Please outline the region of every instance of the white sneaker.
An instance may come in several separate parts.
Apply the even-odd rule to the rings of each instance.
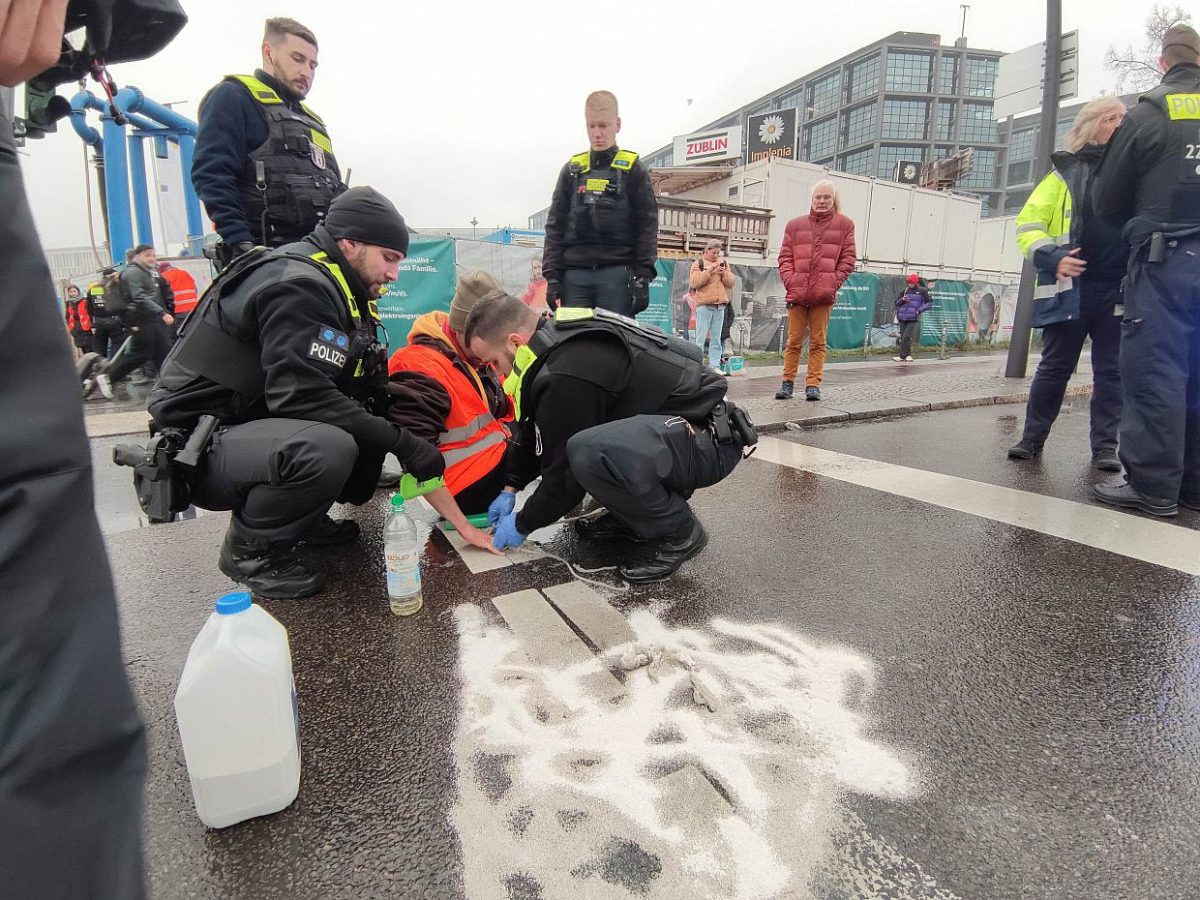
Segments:
[[[899,356],[895,356],[891,358],[894,361],[900,362],[905,360],[901,357]]]
[[[914,359],[911,355],[904,358],[904,361],[911,362],[911,361],[915,361]]]
[[[111,400],[115,399],[115,396],[110,379],[106,374],[101,373],[96,376],[95,382],[96,386],[105,398]]]

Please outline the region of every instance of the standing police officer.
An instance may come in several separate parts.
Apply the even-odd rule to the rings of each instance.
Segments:
[[[658,211],[648,172],[635,153],[616,147],[616,135],[621,127],[616,96],[607,91],[597,91],[587,97],[585,112],[591,149],[571,158],[559,175],[546,223],[542,270],[547,282],[546,302],[553,309],[561,296],[562,306],[602,308],[631,317],[644,310],[649,302],[649,283],[654,279],[657,253]]]
[[[386,358],[376,339],[379,322],[374,304],[384,286],[395,279],[410,242],[407,227],[392,203],[371,188],[360,187],[343,194],[331,206],[325,221],[301,242],[247,256],[224,271],[191,316],[150,397],[149,409],[157,426],[193,428],[202,415],[216,416],[221,425],[198,469],[192,502],[203,508],[234,511],[219,557],[220,571],[266,598],[301,598],[320,591],[322,578],[294,558],[296,543],[331,545],[355,540],[359,527],[352,521],[335,522],[326,515],[333,502],[365,503],[374,491],[385,453],[392,452],[421,480],[441,475],[445,466],[438,450],[370,410],[386,393]]]
[[[1126,472],[1125,483],[1095,485],[1094,494],[1104,502],[1161,516],[1175,516],[1178,503],[1200,510],[1200,325],[1200,37],[1192,27],[1180,23],[1164,33],[1160,67],[1165,74],[1161,85],[1141,98],[1112,139],[1100,167],[1094,195],[1095,214],[1126,222],[1123,232],[1133,251],[1125,284],[1121,347],[1123,409],[1118,451]]]
[[[506,375],[505,390],[514,398],[516,419],[522,430],[519,442],[510,448],[506,488],[489,507],[489,520],[498,525],[492,545],[500,550],[521,545],[530,532],[553,523],[579,504],[587,491],[608,509],[608,516],[575,525],[583,539],[660,542],[649,561],[623,563],[618,570],[631,583],[664,580],[705,547],[708,535],[686,501],[696,489],[718,483],[736,467],[745,447],[758,440],[745,414],[725,401],[726,379],[706,368],[698,346],[605,310],[559,309],[552,323],[517,299],[498,292],[481,300],[468,317],[465,335],[469,352]],[[541,483],[519,512],[515,512],[515,493],[541,474]]]
[[[224,264],[256,244],[275,247],[301,240],[321,221],[333,199],[345,189],[324,121],[302,102],[312,87],[317,65],[317,40],[311,31],[290,18],[267,19],[262,47],[262,67],[252,75],[230,75],[210,91],[201,102],[192,176],[195,188],[225,246],[220,251]]]
[[[110,360],[115,354],[127,336],[124,324],[116,311],[108,308],[110,296],[121,290],[116,268],[109,267],[102,270],[100,281],[89,286],[88,291],[93,321],[93,351]]]

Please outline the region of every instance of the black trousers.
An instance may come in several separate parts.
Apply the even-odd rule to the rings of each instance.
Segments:
[[[1120,354],[1123,412],[1120,427],[1120,456],[1130,484],[1142,495],[1174,501],[1180,496],[1200,499],[1200,236],[1177,240],[1162,263],[1148,263],[1144,251],[1132,257],[1126,284]]]
[[[915,341],[919,347],[920,331],[920,325],[919,320],[900,323],[900,340],[899,344],[898,355],[903,358],[910,356]]]
[[[141,321],[132,332],[132,339],[130,349],[107,373],[113,384],[121,381],[136,369],[144,365],[149,365],[157,373],[171,348],[171,329],[159,318]]]
[[[578,307],[601,308],[630,317],[634,316],[631,279],[632,273],[628,266],[617,265],[586,269],[567,269],[563,274],[560,289],[563,307]]]
[[[113,357],[127,336],[125,327],[116,316],[108,316],[96,319],[93,325],[93,351],[108,359]]]
[[[697,429],[681,418],[658,415],[639,415],[586,429],[573,436],[566,445],[570,468],[578,483],[608,509],[615,518],[640,535],[652,539],[679,535],[689,528],[694,517],[687,501],[695,490],[715,484],[731,473],[742,457],[739,444],[716,444],[709,431]]]
[[[1086,338],[1092,338],[1091,356],[1093,375],[1093,392],[1090,404],[1090,443],[1092,451],[1116,448],[1122,407],[1119,359],[1121,339],[1121,319],[1114,314],[1119,282],[1109,279],[1091,279],[1085,274],[1081,280],[1080,315],[1078,319],[1043,327],[1042,355],[1030,388],[1023,439],[1037,446],[1044,443],[1060,411],[1069,379],[1077,364]]]
[[[382,465],[382,455],[373,458],[361,453],[350,434],[332,425],[304,420],[270,418],[219,429],[202,463],[194,503],[204,509],[233,511],[231,530],[239,538],[257,543],[296,543],[338,501],[362,503],[373,493]]]
[[[141,860],[142,789],[146,762],[145,737],[122,660],[113,582],[93,507],[93,473],[76,378],[50,276],[23,190],[9,121],[0,115],[0,309],[0,328],[9,355],[6,376],[0,383],[0,545],[0,896],[18,898],[140,898],[145,895]]]

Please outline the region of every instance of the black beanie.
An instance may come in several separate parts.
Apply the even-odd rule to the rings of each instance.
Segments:
[[[394,250],[407,255],[409,244],[409,232],[403,218],[391,201],[374,189],[366,186],[350,188],[333,201],[324,220],[324,225],[333,239],[349,239]]]

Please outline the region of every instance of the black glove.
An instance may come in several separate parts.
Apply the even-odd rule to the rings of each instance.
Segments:
[[[400,436],[392,450],[407,471],[420,481],[426,481],[443,475],[445,470],[445,462],[441,453],[431,444],[412,435],[408,430],[400,429]]]
[[[234,259],[254,249],[256,245],[252,242],[248,241],[244,241],[234,245]]]
[[[552,312],[556,309],[556,302],[560,296],[560,284],[558,280],[547,280],[546,300],[547,304]]]
[[[633,310],[635,314],[639,313],[647,309],[649,304],[649,281],[643,276],[633,276],[630,281],[630,290]]]

